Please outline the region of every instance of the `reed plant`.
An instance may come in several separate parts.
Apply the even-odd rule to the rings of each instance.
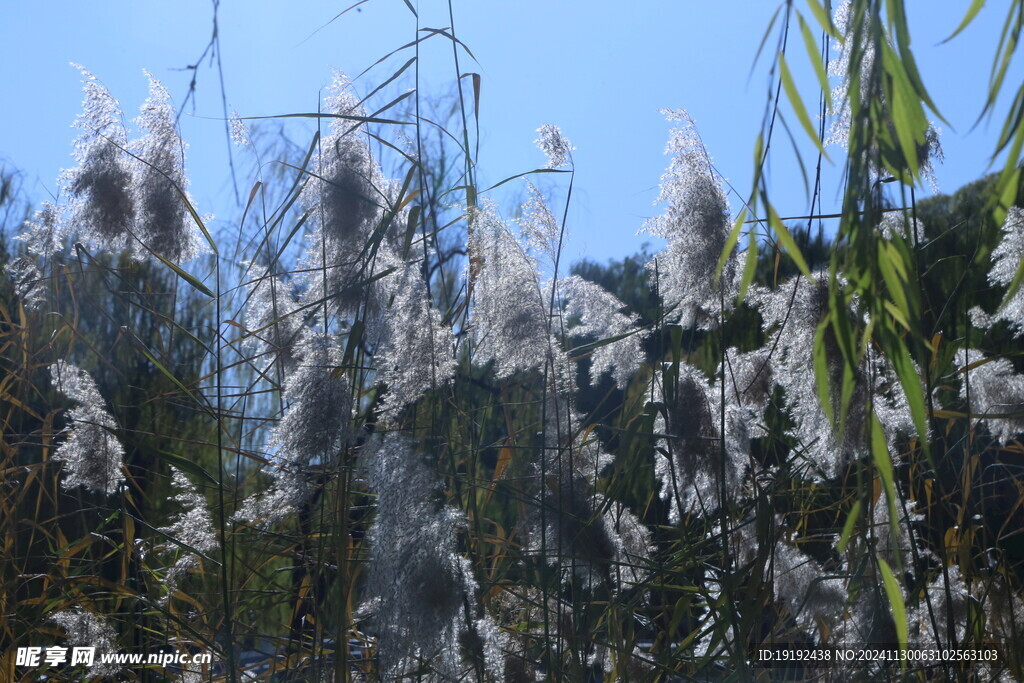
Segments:
[[[1010,152],[1004,171],[952,197],[915,198],[941,150],[929,115],[942,119],[916,72],[902,0],[849,0],[836,7],[783,2],[765,36],[771,83],[750,191],[734,218],[725,184],[687,111],[672,110],[657,216],[638,228],[664,240],[663,249],[608,267],[566,264],[563,252],[576,169],[570,141],[555,124],[539,128],[537,167],[486,188],[477,183],[481,76],[463,70],[474,58],[453,27],[425,29],[409,4],[415,38],[387,56],[408,60],[365,92],[335,73],[318,112],[275,116],[310,119],[317,131],[299,144],[272,145],[269,122],[233,117],[228,126],[254,171],[232,231],[214,231],[189,194],[185,152],[170,94],[150,75],[150,96],[133,122],[98,78],[82,68],[85,97],[72,168],[60,174],[60,196],[23,221],[6,176],[0,196],[18,224],[0,293],[3,494],[0,498],[0,677],[4,680],[467,680],[912,679],[1011,680],[1024,674],[1017,646],[1023,621],[1021,546],[1024,386],[1017,344],[1024,329],[1024,214],[1017,204],[1024,104],[1016,98],[997,150]],[[767,168],[777,121],[805,131],[816,164],[807,207],[785,211],[772,204]],[[209,664],[23,664],[17,648],[93,645],[102,653],[212,652]],[[429,94],[419,91],[420,47],[427,41],[451,43],[454,90],[446,117],[426,116]],[[846,160],[843,205],[833,237],[822,234],[821,168],[828,151]],[[797,32],[820,89],[817,120],[801,98],[789,67]],[[1021,29],[1019,6],[1008,17],[985,109],[993,110]],[[501,205],[498,186],[522,185],[522,206]],[[865,661],[837,662],[838,653],[867,648],[887,655]],[[386,86],[405,78],[415,87],[388,101]],[[766,653],[805,653],[801,660],[766,661]],[[959,32],[984,4],[974,1]]]

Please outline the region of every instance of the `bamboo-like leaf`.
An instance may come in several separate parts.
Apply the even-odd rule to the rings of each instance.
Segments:
[[[861,512],[861,503],[858,499],[854,504],[848,514],[836,546],[839,552],[844,552],[848,544]]]
[[[826,346],[824,342],[824,336],[830,324],[828,317],[819,324],[815,336],[813,350],[813,362],[818,396],[822,409],[830,423],[834,424],[835,418],[831,403],[830,386],[831,380],[829,376],[828,360],[826,354]]]
[[[964,17],[953,33],[948,37],[941,42],[943,43],[949,42],[969,26],[984,6],[987,0],[973,0]]]
[[[134,342],[134,344],[147,359],[165,376],[188,396],[197,404],[205,408],[205,404],[199,400],[197,396],[190,390],[162,364],[158,361],[141,340],[134,334],[129,332],[131,338]]]
[[[898,516],[896,510],[896,496],[894,472],[886,439],[880,423],[875,412],[871,409],[870,418],[870,446],[872,457],[872,461],[881,480],[885,494],[886,504],[889,509],[889,518],[892,529],[892,538],[898,538]]]
[[[569,350],[569,355],[575,355],[595,350],[595,349],[612,344],[641,332],[641,329],[638,328],[622,334],[614,335],[609,337],[579,345]]]
[[[389,77],[383,81],[359,101],[359,105],[362,105],[371,98],[378,92],[397,79],[412,65],[416,63],[417,58],[414,56],[409,59],[396,71]]]
[[[905,603],[900,585],[889,566],[882,557],[878,555],[877,560],[883,580],[883,584],[897,633],[897,638],[901,648],[906,648],[908,640],[908,626]],[[906,667],[907,661],[901,658],[902,669]]]
[[[809,278],[811,277],[810,271],[804,258],[799,248],[786,227],[782,222],[774,208],[768,200],[766,196],[762,195],[762,198],[768,213],[769,224],[778,237],[780,242],[787,252],[790,257],[803,275]]]
[[[922,444],[927,444],[928,437],[926,404],[924,394],[918,374],[906,346],[898,336],[893,331],[894,343],[886,345],[885,351],[902,386],[909,405],[914,423]]]
[[[892,121],[904,160],[913,177],[919,177],[919,162],[917,152],[917,145],[924,141],[927,128],[927,122],[920,107],[920,102],[907,78],[899,58],[891,47],[883,42],[882,49],[882,66],[890,77],[888,93]]]
[[[779,55],[780,76],[789,101],[807,135],[814,143],[819,153],[828,158],[817,132],[793,80],[784,55]]]
[[[302,112],[300,113],[281,114],[275,115],[242,117],[242,120],[261,120],[291,118],[334,119],[348,120],[360,123],[372,123],[398,125],[414,125],[414,122],[379,118],[371,116],[366,116],[346,115],[323,112]]]
[[[892,302],[884,302],[894,304],[900,321],[903,326],[909,329],[909,321],[911,315],[906,292],[907,280],[906,274],[900,255],[892,243],[882,240],[877,241],[877,261],[889,294],[892,298]]]
[[[345,367],[351,364],[364,333],[365,327],[365,323],[361,320],[356,320],[352,325],[349,331],[346,347],[344,351],[342,363]]]
[[[758,259],[759,241],[755,235],[751,234],[749,238],[747,252],[738,298],[738,302],[742,302],[750,284],[755,276]]]
[[[797,14],[798,21],[808,56],[818,80],[821,90],[826,96],[829,111],[832,109],[831,100],[828,96],[830,92],[826,67],[821,57],[819,46],[808,25],[801,14]]]
[[[147,246],[143,245],[154,256],[166,266],[172,270],[175,274],[200,292],[213,299],[217,296],[200,281],[180,267],[154,251]]]
[[[807,0],[808,6],[821,28],[831,37],[841,40],[843,39],[834,25],[828,12],[818,0]]]
[[[754,68],[759,60],[761,54],[764,48],[781,11],[783,9],[783,5],[779,5],[776,9],[763,34],[751,65],[751,75],[753,72]]]
[[[516,179],[535,174],[546,173],[571,173],[571,171],[566,169],[554,169],[540,168],[510,176],[487,188],[482,192],[485,193],[509,182]],[[468,192],[471,188],[471,186],[463,186]]]
[[[714,276],[714,282],[716,287],[726,262],[736,247],[738,242],[747,212],[746,206],[740,210],[740,211],[731,229],[721,253],[720,253]]]

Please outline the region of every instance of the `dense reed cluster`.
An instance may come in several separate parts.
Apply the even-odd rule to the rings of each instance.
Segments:
[[[604,286],[562,258],[576,149],[554,124],[537,129],[544,167],[520,182],[526,201],[516,208],[477,186],[469,128],[429,139],[423,116],[399,121],[401,97],[376,110],[342,73],[331,81],[309,146],[288,146],[275,161],[237,115],[231,135],[254,160],[252,193],[233,233],[210,231],[188,193],[185,152],[170,94],[152,75],[133,140],[118,101],[83,68],[85,98],[71,168],[59,176],[60,195],[22,223],[2,300],[5,483],[2,628],[5,645],[90,644],[105,652],[213,651],[215,662],[198,668],[134,669],[103,663],[46,668],[47,679],[200,680],[674,680],[756,676],[764,649],[960,648],[999,656],[975,662],[864,661],[836,670],[853,677],[910,675],[1010,680],[1024,671],[1013,645],[1024,627],[1024,558],[1013,536],[1022,520],[1020,439],[1024,433],[1024,375],[1013,349],[1024,329],[1024,293],[1015,287],[1024,247],[1024,213],[1017,207],[974,206],[966,219],[938,200],[902,202],[938,158],[936,130],[925,118],[909,133],[882,115],[904,97],[880,71],[880,57],[900,48],[871,2],[845,2],[822,26],[822,54],[837,50],[815,146],[840,145],[850,156],[843,215],[828,251],[804,228],[780,219],[760,186],[734,221],[725,184],[688,113],[673,109],[656,216],[637,226],[664,246],[604,270]],[[778,674],[801,680],[827,675],[815,662],[790,663]],[[454,182],[429,160],[447,154],[466,163]],[[38,674],[0,657],[0,669],[29,681]]]

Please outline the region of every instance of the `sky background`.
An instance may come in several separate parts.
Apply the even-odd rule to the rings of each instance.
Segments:
[[[649,0],[635,3],[572,0],[508,2],[453,0],[455,31],[477,59],[462,58],[461,71],[481,73],[479,182],[484,188],[506,177],[542,166],[545,159],[533,144],[539,125],[556,123],[575,146],[576,179],[569,214],[569,258],[613,259],[636,252],[649,237],[636,233],[659,209],[653,205],[667,160],[663,153],[669,127],[658,110],[683,107],[690,112],[717,167],[743,195],[749,188],[753,150],[767,96],[767,58],[754,67],[755,54],[777,4],[766,0],[707,2]],[[52,197],[60,169],[72,166],[73,121],[81,108],[81,78],[68,62],[79,62],[101,79],[133,119],[147,94],[146,68],[165,84],[180,106],[194,72],[182,68],[195,63],[210,38],[213,8],[209,0],[179,0],[173,3],[106,0],[98,3],[6,3],[0,37],[0,60],[7,66],[0,117],[0,162],[23,173],[23,190],[34,203]],[[402,0],[372,0],[328,23],[352,1],[294,0],[283,2],[222,0],[219,12],[220,47],[228,105],[245,117],[316,111],[318,96],[337,68],[353,76],[415,36],[415,19]],[[973,25],[950,43],[940,44],[963,18],[964,2],[951,0],[908,1],[914,46],[925,82],[949,125],[940,124],[946,161],[935,170],[940,190],[951,191],[985,173],[1000,119],[975,127],[1007,1],[988,3]],[[218,73],[205,62],[197,70],[197,94],[181,119],[182,135],[190,145],[187,164],[198,209],[215,214],[224,230],[241,213],[230,187]],[[783,215],[805,215],[809,204],[784,131],[777,131],[771,177],[773,199]],[[422,95],[444,97],[455,91],[451,43],[436,39],[425,42],[421,53]],[[798,32],[791,33],[790,64],[809,104],[818,100]],[[826,213],[837,206],[842,159],[835,150],[832,164],[825,167],[822,204]],[[366,94],[412,55],[406,51],[355,82],[357,93]],[[419,2],[421,27],[449,27],[448,3]],[[565,197],[565,176],[543,176],[541,184],[550,193],[557,216]],[[525,187],[519,181],[502,187],[494,198],[510,213]],[[254,181],[242,152],[236,151],[243,198]],[[294,141],[305,146],[310,134],[299,120],[288,123]],[[809,159],[813,150],[791,115],[793,132]],[[1022,76],[1019,68],[1009,74],[1006,89],[1012,94]],[[774,54],[774,34],[764,51]]]

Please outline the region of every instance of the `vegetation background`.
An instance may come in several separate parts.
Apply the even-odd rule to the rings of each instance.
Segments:
[[[538,128],[539,162],[487,179],[479,121],[487,90],[449,3],[446,25],[427,25],[407,2],[411,38],[355,84],[336,73],[315,108],[266,117],[240,117],[227,110],[216,1],[210,42],[193,68],[193,82],[224,98],[223,134],[236,142],[226,169],[240,204],[229,225],[212,223],[192,196],[178,121],[198,92],[190,86],[178,106],[155,77],[137,119],[126,114],[104,82],[82,68],[85,96],[72,168],[61,173],[51,202],[31,207],[15,171],[2,175],[5,280],[0,297],[3,497],[0,501],[0,671],[6,680],[377,680],[650,680],[854,676],[983,680],[1020,677],[1022,450],[1024,403],[1018,336],[1024,329],[1024,216],[1018,208],[1024,93],[1014,78],[1024,5],[1008,2],[990,45],[995,57],[975,113],[996,121],[995,173],[948,196],[917,199],[942,156],[935,122],[945,121],[916,64],[910,21],[900,0],[852,0],[836,7],[811,0],[781,3],[755,40],[768,83],[746,188],[728,184],[686,110],[666,111],[671,128],[657,214],[642,225],[656,246],[606,264],[571,261],[564,248],[582,156],[554,125]],[[199,667],[17,666],[18,646],[93,643],[103,652],[213,651],[217,663]],[[957,648],[963,659],[761,665],[759,649],[867,647],[914,653]],[[420,83],[426,48],[441,45],[451,90],[434,96]],[[975,1],[947,27],[951,44],[995,10]],[[823,171],[842,168],[840,209],[830,210]],[[781,172],[770,161],[781,146],[790,159]]]

